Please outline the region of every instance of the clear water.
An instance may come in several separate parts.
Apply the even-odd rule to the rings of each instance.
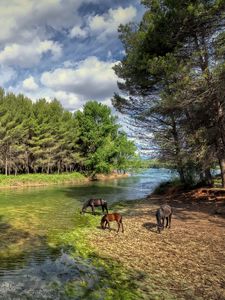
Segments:
[[[60,186],[37,188],[27,188],[15,190],[4,190],[0,191],[0,299],[57,299],[55,292],[58,289],[49,289],[50,283],[57,282],[57,287],[60,288],[64,281],[68,281],[76,275],[80,278],[80,269],[82,269],[82,274],[93,273],[97,274],[97,271],[93,268],[85,261],[78,258],[73,260],[61,249],[56,250],[50,247],[48,241],[48,237],[60,232],[63,233],[73,229],[75,225],[74,218],[75,212],[79,212],[83,202],[92,197],[100,197],[106,199],[109,204],[119,201],[134,200],[143,198],[150,194],[159,183],[170,179],[173,175],[169,170],[163,169],[151,169],[144,172],[121,179],[97,182],[74,186]]]

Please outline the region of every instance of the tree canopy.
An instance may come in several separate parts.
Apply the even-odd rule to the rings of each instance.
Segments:
[[[15,96],[13,93],[5,94],[4,90],[0,90],[0,172],[5,174],[32,173],[47,173],[71,171],[79,171],[88,175],[99,173],[108,173],[113,170],[122,169],[126,169],[127,165],[124,160],[128,160],[134,157],[136,148],[132,142],[128,141],[127,137],[121,130],[109,107],[95,101],[90,101],[84,106],[83,111],[72,113],[64,109],[58,100],[54,100],[48,103],[45,99],[41,99],[34,103],[29,99],[21,95]]]
[[[162,159],[171,161],[179,173],[183,182],[200,180],[210,184],[211,180],[210,169],[219,161],[223,183],[225,187],[225,147],[224,126],[225,108],[223,83],[225,66],[224,62],[225,14],[225,0],[200,0],[196,1],[186,0],[177,1],[169,0],[145,0],[146,12],[139,25],[129,24],[119,27],[120,37],[126,52],[125,57],[114,69],[118,77],[123,80],[118,83],[123,95],[114,95],[113,104],[119,111],[130,114],[140,125],[153,133],[154,143],[158,146]]]

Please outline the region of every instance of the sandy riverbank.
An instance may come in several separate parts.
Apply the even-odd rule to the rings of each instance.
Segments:
[[[142,275],[142,279],[137,283],[144,299],[225,299],[225,282],[224,278],[225,270],[225,216],[215,214],[218,205],[211,199],[203,199],[202,194],[197,192],[187,193],[177,193],[163,196],[151,195],[147,199],[125,206],[127,207],[114,209],[123,213],[125,232],[117,235],[114,229],[110,233],[108,230],[102,231],[100,228],[91,235],[91,244],[101,256],[109,257],[119,262],[132,271],[138,272]],[[164,230],[162,234],[157,234],[156,229],[155,212],[157,207],[163,203],[168,203],[174,208],[174,214],[172,220],[172,228],[169,230]],[[220,205],[224,206],[225,200],[220,200]],[[116,224],[112,224],[112,227],[116,228]]]

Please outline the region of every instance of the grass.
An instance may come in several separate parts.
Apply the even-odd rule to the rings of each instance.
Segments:
[[[74,225],[75,229],[69,232],[56,235],[53,235],[50,239],[51,247],[62,248],[69,251],[73,257],[80,257],[89,262],[87,263],[97,269],[97,279],[94,274],[91,280],[95,281],[94,286],[90,290],[88,287],[86,282],[83,282],[83,291],[80,295],[81,299],[100,299],[111,300],[115,299],[122,300],[132,300],[141,299],[141,293],[137,289],[137,282],[142,276],[141,272],[131,272],[124,267],[119,263],[110,258],[104,257],[97,253],[95,247],[90,246],[89,240],[92,233],[98,231],[99,223],[99,215],[95,216],[91,215],[92,214],[81,215],[77,213],[74,217]],[[65,287],[67,288],[69,297],[75,295],[78,297],[78,288],[77,283],[71,284]]]
[[[74,173],[51,174],[26,174],[14,176],[15,175],[0,175],[0,187],[14,187],[27,186],[48,185],[54,184],[69,183],[77,183],[86,181],[87,179],[85,176],[77,172],[72,172]]]
[[[29,220],[26,220],[24,213],[14,221],[13,215],[22,212],[17,210],[13,211],[10,207],[10,215],[7,217],[1,216],[0,221],[0,235],[1,239],[0,252],[0,264],[6,268],[15,261],[21,262],[21,268],[23,265],[23,258],[29,257],[30,253],[38,256],[40,251],[44,249],[48,250],[49,254],[56,253],[59,258],[61,252],[70,254],[75,260],[75,264],[72,269],[68,264],[63,267],[67,269],[66,273],[69,277],[71,272],[76,268],[76,273],[72,280],[61,282],[60,279],[52,282],[49,286],[50,290],[54,290],[61,295],[62,299],[102,299],[109,300],[113,299],[130,300],[140,299],[141,295],[137,289],[137,282],[142,275],[138,272],[132,272],[124,267],[119,263],[110,258],[104,257],[96,253],[95,248],[90,246],[89,242],[91,234],[98,229],[101,217],[100,213],[96,215],[89,214],[81,215],[78,210],[73,213],[72,226],[65,227],[63,230],[57,227],[52,226],[54,221],[54,215],[49,215],[49,226],[48,230],[43,232],[39,229],[38,224],[41,221],[40,216],[35,214],[36,218],[31,220],[31,224],[26,224],[33,215],[29,211]],[[55,278],[60,278],[61,274],[55,274]]]

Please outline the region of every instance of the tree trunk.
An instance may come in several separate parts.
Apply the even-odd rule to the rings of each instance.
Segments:
[[[187,182],[185,180],[184,170],[182,161],[181,156],[181,150],[178,133],[177,131],[177,127],[175,118],[172,114],[171,118],[172,122],[172,134],[174,141],[175,150],[175,154],[177,162],[177,170],[179,174],[181,183],[182,182],[183,183]]]
[[[5,175],[8,175],[8,159],[6,156],[5,163]]]
[[[210,168],[207,168],[205,171],[205,179],[206,185],[212,187],[213,185],[213,181]]]
[[[185,182],[185,177],[184,173],[183,168],[178,166],[177,168],[177,172],[178,171],[181,183],[185,183],[186,181]]]
[[[27,174],[31,173],[30,172],[29,167],[29,158],[27,150],[25,153],[26,159],[26,164]]]

